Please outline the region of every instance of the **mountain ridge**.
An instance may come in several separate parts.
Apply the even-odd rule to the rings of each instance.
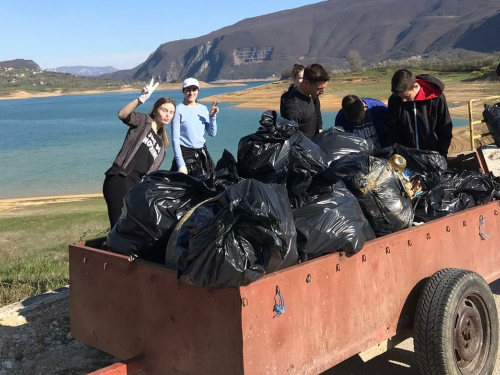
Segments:
[[[103,74],[111,74],[119,70],[111,66],[100,67],[98,66],[61,66],[61,67],[45,69],[46,71],[60,73],[66,73],[71,74],[76,76],[89,77],[95,77],[99,76]]]
[[[352,0],[348,2],[340,0],[331,0],[246,19],[199,37],[162,43],[148,58],[144,63],[126,71],[120,71],[105,76],[121,79],[146,80],[152,76],[167,82],[177,81],[189,76],[208,81],[230,79],[262,78],[277,75],[298,61],[307,64],[314,62],[336,66],[346,66],[345,58],[350,50],[357,50],[367,63],[391,59],[405,58],[417,55],[429,55],[439,57],[458,55],[466,57],[500,50],[500,38],[483,39],[483,35],[497,35],[500,30],[500,0],[422,0],[418,2],[411,0]]]

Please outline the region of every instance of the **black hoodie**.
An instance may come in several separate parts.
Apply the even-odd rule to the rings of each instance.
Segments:
[[[309,116],[309,122],[305,123],[298,121],[301,117],[298,110],[302,107],[306,107],[311,98],[308,98],[298,92],[292,83],[287,91],[283,93],[280,99],[280,113],[282,117],[298,122],[299,128],[308,138],[312,138],[322,130],[323,121],[322,120],[319,97],[312,97],[312,102],[314,105],[315,115]],[[294,107],[291,112],[289,108],[285,110],[287,99],[294,97],[292,100],[296,101],[298,105]]]
[[[452,138],[452,123],[447,104],[446,99],[443,93],[444,89],[444,84],[439,80],[427,74],[416,76],[417,82],[421,85],[421,90],[416,96],[414,101],[408,102],[403,102],[401,98],[395,94],[392,94],[388,102],[388,111],[387,131],[393,143],[398,143],[407,147],[436,151],[446,157]]]

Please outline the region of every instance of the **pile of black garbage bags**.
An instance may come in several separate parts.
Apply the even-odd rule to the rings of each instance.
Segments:
[[[476,172],[448,169],[446,159],[436,152],[411,149],[398,145],[375,151],[367,141],[352,134],[333,128],[324,131],[311,140],[299,132],[295,122],[283,119],[275,111],[267,111],[262,114],[258,131],[240,139],[236,160],[226,149],[217,164],[213,175],[196,178],[177,172],[157,171],[145,177],[127,193],[121,217],[109,233],[106,243],[111,251],[162,264],[176,272],[178,280],[201,287],[230,287],[246,285],[264,275],[334,252],[357,253],[367,241],[410,227],[415,222],[425,222],[488,202],[499,195],[500,186],[493,177]],[[402,157],[406,165],[395,164],[395,160]]]

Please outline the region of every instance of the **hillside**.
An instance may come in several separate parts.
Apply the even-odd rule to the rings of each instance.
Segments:
[[[140,91],[141,84],[131,85],[109,79],[101,79],[90,77],[79,77],[71,75],[67,73],[57,73],[38,70],[15,69],[0,66],[0,98],[5,98],[21,96],[22,97],[27,97],[34,94],[44,93],[61,95],[61,94],[91,91],[98,91],[102,92],[129,89],[133,87]]]
[[[245,20],[197,38],[174,41],[163,44],[142,64],[128,71],[120,71],[107,76],[123,79],[145,80],[152,76],[168,82],[191,76],[208,81],[227,79],[262,78],[277,75],[297,61],[307,64],[315,61],[332,66],[345,66],[345,58],[349,50],[357,50],[367,63],[391,59],[398,59],[416,55],[467,58],[500,50],[500,0],[422,0],[417,2],[412,0],[330,0],[294,9],[287,10]]]
[[[27,70],[40,71],[41,69],[39,65],[32,60],[16,59],[15,60],[3,61],[0,62],[0,67],[16,69],[23,69]]]

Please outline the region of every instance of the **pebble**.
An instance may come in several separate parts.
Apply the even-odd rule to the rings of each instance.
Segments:
[[[11,337],[14,338],[12,339],[19,340],[21,336],[18,334],[15,334]]]
[[[52,340],[50,338],[46,338],[42,341],[47,345],[48,345],[52,343]]]
[[[25,334],[22,334],[21,337],[21,341],[25,342],[29,340],[29,335]]]
[[[12,369],[13,365],[11,361],[6,361],[4,362],[3,363],[4,367],[7,369]]]
[[[71,332],[68,332],[68,335],[67,333],[66,338],[67,340],[71,340],[72,338]]]
[[[53,321],[51,324],[51,325],[56,326],[58,326],[59,325],[57,321]]]

